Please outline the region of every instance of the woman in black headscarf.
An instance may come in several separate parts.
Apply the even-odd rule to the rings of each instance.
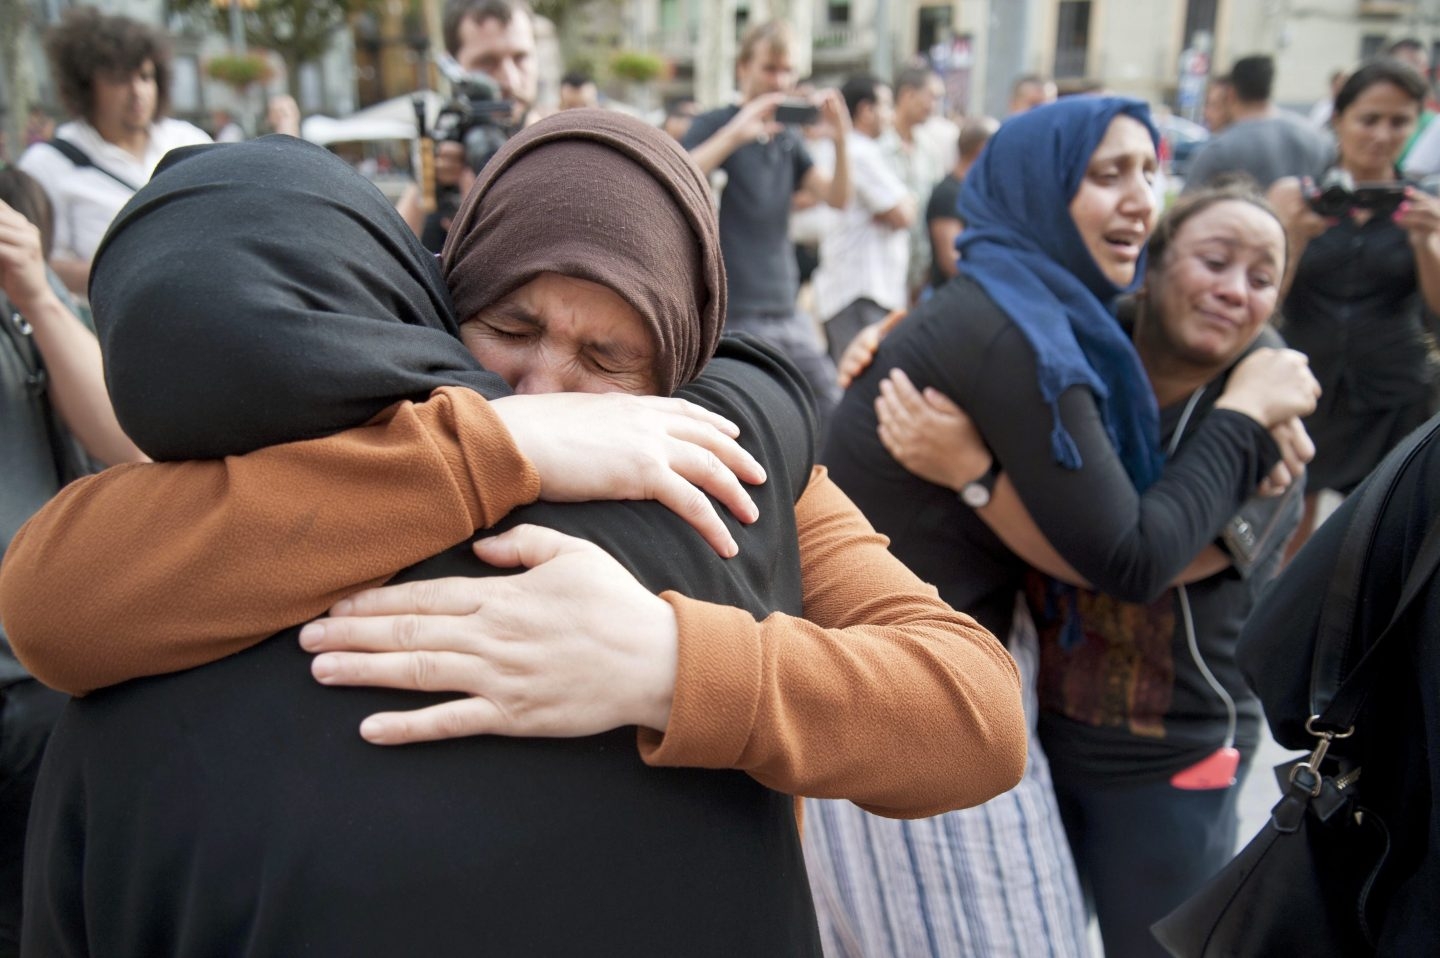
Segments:
[[[48,776],[51,812],[36,824],[37,844],[50,852],[36,869],[32,928],[39,942],[85,930],[129,953],[208,951],[221,931],[259,951],[290,952],[304,943],[331,953],[452,952],[487,945],[497,953],[581,951],[601,940],[626,953],[804,954],[815,951],[813,929],[789,804],[759,781],[817,770],[755,767],[750,773],[647,768],[622,732],[571,740],[479,738],[378,754],[347,731],[365,714],[434,703],[436,698],[372,690],[328,691],[313,684],[291,631],[211,666],[97,693],[69,710]],[[311,290],[306,266],[286,266],[271,282],[285,293],[286,320],[275,327],[215,330],[232,351],[282,352],[290,338],[317,347],[306,363],[279,357],[277,368],[197,347],[191,359],[250,370],[259,384],[227,381],[226,391],[249,389],[262,428],[244,434],[259,445],[292,438],[284,404],[296,402],[294,421],[313,426],[336,392],[311,382],[331,365],[379,398],[364,415],[399,395],[421,398],[432,384],[412,361],[375,363],[347,337],[315,335],[321,322],[363,329],[398,294],[411,324],[389,323],[396,336],[426,326],[409,347],[421,370],[458,368],[483,389],[496,388],[466,359],[448,350],[413,304],[433,299],[423,257],[397,277],[371,268],[395,239],[390,212],[369,214],[363,200],[329,209],[290,164],[270,165],[257,150],[246,176],[201,154],[177,162],[136,205],[168,188],[171,204],[187,203],[199,177],[222,195],[233,191],[261,226],[248,241],[265,250],[278,201],[351,261],[351,282]],[[734,532],[744,548],[731,563],[685,545],[680,520],[640,503],[526,508],[523,518],[583,533],[640,573],[647,586],[704,591],[755,616],[813,599],[801,575],[790,504],[807,485],[805,416],[787,420],[796,379],[755,373],[769,358],[737,345],[748,364],[717,359],[693,395],[719,399],[767,466],[771,480],[757,491],[763,522]],[[186,395],[138,385],[131,413],[181,420],[157,432],[158,443],[194,424],[196,442],[213,442],[215,406],[197,415],[181,398],[204,402],[206,377],[185,372]],[[160,913],[83,899],[79,885],[123,872],[152,900],[176,896]],[[461,546],[405,572],[407,580],[486,573]],[[953,631],[927,671],[962,699],[975,679],[953,658]],[[289,556],[324,510],[323,501],[288,521],[291,537],[265,537],[263,546]],[[182,278],[174,287],[177,323],[218,286]],[[86,785],[96,776],[146,784],[147,803],[113,785],[102,796]],[[143,237],[132,226],[114,232],[98,266],[102,275],[111,252]],[[96,500],[83,489],[68,502],[79,530]],[[1003,715],[977,708],[979,729],[1000,738]],[[834,650],[835,657],[886,664],[858,644]],[[456,473],[482,480],[461,436]],[[875,589],[900,583],[894,562],[871,573]],[[198,874],[199,892],[166,891],[175,875]],[[725,765],[750,768],[752,742],[741,742]],[[105,341],[115,357],[125,351],[119,321]],[[835,783],[822,763],[812,787],[827,792]],[[250,411],[228,399],[218,409],[246,421]],[[70,545],[40,536],[34,556]],[[787,664],[755,660],[756,670],[788,674]],[[856,593],[820,596],[832,609]],[[270,582],[248,583],[260,602]],[[6,588],[6,619],[19,592]],[[828,702],[845,688],[820,689]],[[884,553],[872,538],[865,554]],[[466,401],[442,396],[457,411]]]

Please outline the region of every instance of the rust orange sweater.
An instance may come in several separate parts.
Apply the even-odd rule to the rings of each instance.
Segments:
[[[222,460],[119,467],[70,485],[17,534],[0,568],[0,617],[22,662],[43,682],[77,694],[136,677],[193,667],[253,645],[278,630],[323,614],[335,601],[467,538],[539,495],[539,479],[481,396],[447,386],[423,404],[401,403],[364,428]],[[758,622],[745,611],[663,592],[679,620],[679,663],[670,725],[666,732],[638,731],[640,754],[651,765],[737,768],[788,794],[849,799],[880,815],[920,817],[985,801],[1019,781],[1025,761],[1025,730],[1016,665],[1001,645],[970,617],[955,611],[897,561],[850,501],[817,469],[797,507],[805,620],[777,613]]]

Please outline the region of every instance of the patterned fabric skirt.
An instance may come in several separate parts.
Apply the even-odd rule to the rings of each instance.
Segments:
[[[978,807],[909,822],[872,816],[847,801],[806,801],[804,848],[827,958],[998,958],[1002,956],[1076,958],[1089,955],[1086,911],[1055,799],[1047,763],[1035,737],[1037,643],[1028,612],[1020,602],[1009,646],[1020,668],[1031,735],[1027,769],[1018,787]]]

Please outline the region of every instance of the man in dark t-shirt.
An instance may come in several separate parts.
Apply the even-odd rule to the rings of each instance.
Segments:
[[[998,128],[998,121],[991,117],[982,116],[966,122],[959,136],[956,167],[932,190],[925,212],[927,228],[931,244],[931,257],[930,284],[933,289],[958,273],[958,255],[955,244],[963,226],[958,214],[958,201],[965,176],[977,160],[984,145]]]
[[[727,331],[752,333],[780,348],[801,370],[825,413],[839,400],[834,366],[821,348],[810,318],[797,313],[798,270],[788,237],[791,198],[801,189],[838,210],[846,206],[850,193],[846,138],[851,123],[843,102],[833,89],[817,96],[822,121],[828,121],[835,145],[835,168],[832,176],[815,167],[798,134],[776,121],[776,109],[793,89],[789,26],[780,20],[754,26],[742,39],[737,65],[742,104],[710,111],[695,118],[682,143],[706,175],[723,168],[727,177],[719,208],[721,243],[728,279]]]

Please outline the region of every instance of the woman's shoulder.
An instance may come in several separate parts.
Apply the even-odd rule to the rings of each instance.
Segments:
[[[1017,327],[1006,313],[974,279],[964,273],[962,264],[962,272],[937,289],[931,297],[915,307],[904,325],[927,331],[934,338],[961,343],[970,349],[989,349],[1010,341],[1023,342]]]

